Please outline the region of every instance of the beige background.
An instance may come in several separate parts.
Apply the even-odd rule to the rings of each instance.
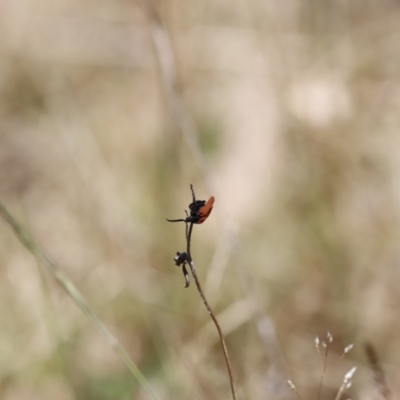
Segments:
[[[334,334],[321,399],[333,399],[346,372],[355,364],[359,367],[349,394],[354,399],[376,399],[377,391],[362,348],[369,340],[377,350],[394,398],[399,398],[400,334],[399,206],[400,188],[400,4],[394,0],[316,1],[308,0],[252,1],[160,1],[156,3],[166,31],[159,31],[144,2],[96,0],[0,0],[0,196],[10,210],[30,231],[77,287],[134,360],[161,399],[229,399],[229,386],[218,338],[194,286],[183,290],[183,275],[171,260],[177,250],[184,251],[184,224],[168,224],[164,218],[181,218],[191,199],[189,184],[193,182],[199,199],[216,198],[214,210],[205,224],[194,227],[193,256],[205,291],[226,334],[240,399],[273,399],[294,396],[284,385],[287,378],[295,383],[303,399],[317,397],[321,371],[313,340],[317,334],[322,340],[328,329]],[[19,243],[5,224],[0,222],[0,396],[2,400],[147,399],[146,394],[93,325],[52,278]],[[177,119],[171,116],[170,76],[158,57],[169,56],[168,39],[175,54],[179,97],[185,113]],[[339,361],[344,347],[354,342],[355,350]],[[162,40],[156,47],[153,38]]]

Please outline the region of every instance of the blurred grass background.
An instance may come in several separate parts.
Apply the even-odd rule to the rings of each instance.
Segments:
[[[378,350],[394,399],[399,397],[400,330],[399,260],[400,134],[400,3],[394,0],[314,1],[161,1],[155,2],[175,53],[181,100],[194,125],[200,164],[169,112],[168,95],[160,73],[145,1],[1,0],[0,9],[0,196],[76,285],[100,317],[130,354],[161,399],[229,399],[229,384],[218,338],[194,286],[183,290],[183,276],[172,260],[176,251],[185,249],[183,224],[168,224],[164,218],[181,218],[191,199],[189,184],[193,183],[199,200],[216,196],[215,209],[205,225],[195,226],[192,251],[203,288],[225,331],[240,399],[274,399],[295,396],[284,388],[284,381],[291,378],[303,396],[316,398],[321,370],[312,339],[329,329],[335,336],[321,399],[333,399],[344,375],[354,364],[359,366],[350,395],[359,399],[378,398],[362,349],[367,340]],[[145,393],[94,327],[48,273],[26,251],[3,222],[0,226],[0,398],[5,400],[58,399],[146,399]],[[348,343],[355,343],[355,350],[344,360],[334,363]]]

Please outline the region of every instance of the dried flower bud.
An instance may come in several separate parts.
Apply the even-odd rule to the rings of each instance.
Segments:
[[[347,348],[344,349],[344,353],[346,354],[352,350],[354,346],[354,344],[351,344],[345,347]]]
[[[287,383],[292,390],[295,391],[296,391],[296,388],[294,384],[289,380],[288,379]]]

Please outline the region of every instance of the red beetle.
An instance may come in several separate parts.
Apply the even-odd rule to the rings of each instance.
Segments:
[[[215,199],[213,195],[206,203],[206,204],[201,207],[198,212],[198,215],[199,217],[197,222],[194,223],[200,224],[204,222],[207,219],[211,212],[213,208],[213,206]]]
[[[189,206],[190,211],[190,215],[185,211],[187,215],[186,219],[181,219],[173,220],[167,219],[167,221],[172,222],[183,222],[188,223],[201,224],[207,219],[211,212],[214,204],[215,198],[212,196],[207,202],[204,200],[194,200]]]

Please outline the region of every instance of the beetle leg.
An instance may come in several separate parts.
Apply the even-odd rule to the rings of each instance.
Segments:
[[[165,219],[169,222],[186,222],[186,220],[184,219],[179,219],[175,220]]]

